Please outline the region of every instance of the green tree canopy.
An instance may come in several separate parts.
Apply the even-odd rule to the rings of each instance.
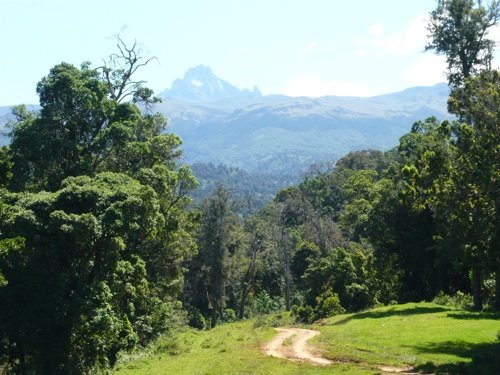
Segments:
[[[448,67],[448,77],[450,85],[454,87],[463,84],[465,78],[475,74],[482,69],[490,69],[494,42],[488,35],[489,29],[497,23],[500,17],[500,1],[490,1],[485,7],[481,0],[438,0],[437,8],[431,12],[428,27],[430,39],[425,50],[434,50],[438,53],[446,56]]]
[[[80,69],[66,63],[57,64],[37,86],[41,108],[38,113],[31,113],[21,106],[15,109],[11,144],[0,153],[0,171],[5,189],[0,192],[0,284],[0,300],[4,307],[0,313],[0,358],[10,372],[22,374],[81,374],[113,366],[120,351],[147,344],[170,326],[183,284],[183,261],[194,253],[193,217],[187,209],[190,201],[186,194],[197,184],[188,167],[178,165],[180,138],[165,133],[166,121],[162,115],[144,111],[135,103],[153,101],[152,92],[132,80],[132,74],[142,65],[133,48],[128,50],[119,42],[120,54],[115,55],[104,71],[83,64]]]

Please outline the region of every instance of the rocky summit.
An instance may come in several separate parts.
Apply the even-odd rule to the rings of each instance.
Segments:
[[[251,91],[247,89],[240,89],[232,85],[226,81],[219,78],[212,72],[211,68],[200,64],[199,66],[191,68],[187,71],[182,79],[176,79],[172,84],[171,88],[166,90],[158,95],[165,99],[173,99],[189,101],[209,101],[232,98],[248,98],[261,96],[260,90],[256,87]]]

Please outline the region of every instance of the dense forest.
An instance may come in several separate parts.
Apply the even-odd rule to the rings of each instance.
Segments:
[[[198,205],[205,199],[212,195],[218,185],[222,185],[231,192],[233,204],[236,206],[232,208],[240,214],[245,217],[256,212],[263,207],[273,199],[277,191],[299,182],[301,178],[297,172],[286,174],[275,172],[249,172],[243,169],[222,164],[204,163],[193,163],[191,167],[192,172],[198,182],[198,187],[189,193],[193,200],[194,204]]]
[[[500,16],[500,2],[491,2],[487,7],[470,0],[442,0],[430,15],[428,48],[446,56],[451,93],[447,107],[456,120],[441,122],[432,117],[415,122],[395,147],[386,152],[367,150],[348,153],[330,168],[312,168],[296,185],[289,175],[276,182],[263,174],[253,181],[241,170],[211,165],[181,165],[181,140],[166,129],[166,118],[152,111],[156,99],[152,91],[135,80],[134,73],[147,64],[134,47],[118,39],[118,51],[96,69],[85,63],[79,68],[64,62],[53,67],[37,86],[41,109],[34,114],[21,105],[14,109],[15,120],[11,124],[11,143],[0,150],[0,370],[14,374],[96,374],[113,367],[122,353],[146,346],[173,327],[185,324],[207,330],[221,323],[281,310],[291,311],[297,322],[309,323],[338,313],[359,311],[377,305],[459,296],[473,309],[500,309],[500,72],[491,68],[493,41],[487,38],[487,30],[496,24]],[[264,190],[264,196],[235,196],[230,192],[240,185],[252,191],[257,183]],[[222,176],[229,186],[213,184],[213,175]],[[271,190],[282,189],[265,205]],[[196,192],[197,181],[192,171],[199,177],[203,189]],[[194,205],[190,193],[198,198]]]

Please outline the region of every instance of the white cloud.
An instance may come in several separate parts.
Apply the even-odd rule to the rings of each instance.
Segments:
[[[426,42],[427,34],[426,26],[427,24],[427,18],[423,16],[419,16],[412,20],[402,32],[398,33],[394,33],[384,36],[383,24],[378,24],[374,25],[368,29],[368,37],[364,37],[355,39],[355,43],[362,46],[375,48],[384,54],[393,55],[405,55],[419,50],[423,51]]]
[[[428,86],[447,81],[446,74],[446,62],[444,57],[431,54],[423,54],[419,60],[404,71],[403,74],[404,79],[412,86]]]
[[[490,38],[496,42],[498,45],[500,42],[500,26],[496,25],[491,28],[490,29],[488,33],[488,38]]]
[[[360,48],[356,50],[354,54],[358,57],[363,58],[367,56],[367,51],[363,49],[360,49]]]
[[[304,49],[303,47],[302,53],[305,55],[307,55],[311,53],[316,49],[317,45],[318,44],[314,42],[310,42]]]
[[[377,94],[366,85],[344,81],[324,81],[319,74],[308,74],[302,76],[296,77],[289,80],[286,87],[282,92],[286,95],[297,97],[298,96],[318,97],[327,95],[348,96],[371,96]]]
[[[368,28],[368,34],[373,37],[380,37],[383,35],[384,31],[384,25],[381,23],[377,23]]]

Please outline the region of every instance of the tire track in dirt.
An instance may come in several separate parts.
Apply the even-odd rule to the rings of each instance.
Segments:
[[[273,357],[281,358],[299,362],[307,362],[318,365],[329,365],[334,362],[321,356],[320,350],[307,343],[309,340],[320,333],[319,331],[296,328],[275,328],[279,333],[273,340],[266,345],[264,349],[266,354]],[[285,340],[291,338],[291,345],[284,345]]]

